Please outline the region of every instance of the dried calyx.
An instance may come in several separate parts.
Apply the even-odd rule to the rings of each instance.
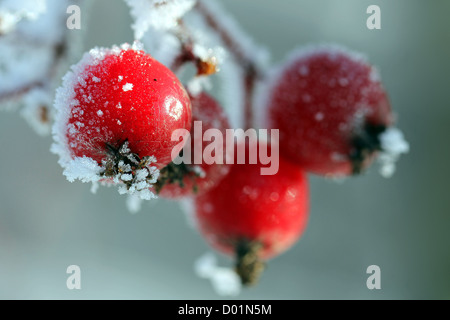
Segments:
[[[119,189],[119,192],[123,193],[146,192],[157,179],[159,174],[156,167],[151,167],[152,163],[156,162],[156,158],[147,156],[141,158],[136,153],[132,153],[129,147],[129,143],[126,139],[118,148],[108,143],[106,145],[108,152],[108,158],[103,161],[103,170],[100,174],[102,177],[113,178],[115,183],[122,183],[126,189]]]
[[[201,176],[198,172],[193,169],[195,167],[189,166],[182,162],[182,163],[178,165],[171,162],[167,166],[160,170],[159,178],[158,179],[154,186],[156,192],[158,195],[165,185],[174,184],[178,184],[182,188],[184,188],[184,178],[187,177],[191,178],[194,181],[193,192],[197,194],[197,186],[195,183],[195,178]],[[180,157],[182,157],[182,153],[180,153]]]
[[[263,248],[263,244],[258,241],[250,241],[243,239],[238,241],[235,247],[236,260],[235,271],[239,276],[241,280],[242,285],[249,286],[254,285],[257,283],[265,268],[265,264],[260,258],[260,253]]]
[[[353,149],[349,155],[352,165],[352,174],[355,175],[360,174],[366,167],[367,163],[375,152],[382,150],[381,145],[380,139],[380,135],[386,131],[387,127],[384,125],[366,123],[361,131],[354,136],[352,140]]]

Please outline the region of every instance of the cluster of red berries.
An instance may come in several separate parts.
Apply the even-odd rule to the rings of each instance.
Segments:
[[[279,129],[280,147],[279,171],[274,175],[261,175],[260,168],[265,164],[211,164],[193,165],[172,163],[172,150],[180,142],[170,139],[175,129],[191,130],[194,121],[202,121],[204,131],[213,128],[224,131],[231,126],[219,103],[207,93],[196,95],[188,94],[174,73],[139,48],[124,46],[111,49],[94,49],[65,77],[63,86],[57,91],[56,104],[57,114],[54,129],[55,144],[53,149],[60,155],[60,161],[69,179],[78,178],[86,182],[117,184],[124,193],[138,194],[147,199],[149,192],[168,198],[194,197],[197,224],[206,241],[219,251],[236,257],[236,271],[244,284],[254,283],[264,268],[264,260],[276,256],[294,244],[305,229],[308,216],[308,185],[306,172],[329,176],[344,176],[358,173],[367,168],[381,147],[380,136],[393,122],[388,99],[375,70],[364,59],[340,49],[324,47],[297,53],[279,68],[265,85],[265,98],[256,111],[265,113],[266,125],[272,129]],[[249,153],[279,141],[260,141],[255,145],[245,144],[245,150]]]

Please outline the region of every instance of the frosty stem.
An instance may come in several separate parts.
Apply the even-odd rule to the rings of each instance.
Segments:
[[[194,42],[191,36],[185,27],[182,20],[179,20],[178,24],[180,28],[177,36],[181,43],[181,52],[175,59],[170,68],[172,71],[177,72],[180,67],[185,63],[189,62],[193,62],[197,69],[197,76],[206,76],[214,74],[217,70],[215,61],[211,60],[204,60],[196,55],[194,52],[193,46]]]
[[[195,8],[204,18],[209,27],[215,31],[220,37],[222,41],[232,54],[240,66],[244,71],[244,79],[243,79],[245,91],[244,102],[244,123],[245,129],[253,128],[253,119],[254,115],[253,104],[253,94],[257,78],[262,77],[263,72],[259,69],[258,64],[245,54],[245,51],[238,38],[233,36],[233,34],[223,25],[219,23],[218,19],[215,19],[214,14],[200,1],[198,1]]]
[[[202,16],[209,27],[217,33],[225,47],[227,48],[244,72],[243,80],[244,94],[243,106],[244,125],[246,129],[252,128],[254,124],[253,121],[254,116],[253,95],[256,83],[258,79],[263,77],[263,72],[256,62],[252,58],[252,56],[246,55],[242,45],[238,37],[233,36],[233,33],[228,30],[225,25],[219,23],[212,12],[199,0],[194,8]],[[188,62],[193,62],[197,69],[197,76],[214,74],[217,71],[215,61],[205,61],[196,55],[193,50],[194,44],[193,40],[188,31],[184,26],[182,20],[179,20],[180,31],[177,35],[181,43],[181,52],[175,59],[170,69],[175,72],[184,64]]]

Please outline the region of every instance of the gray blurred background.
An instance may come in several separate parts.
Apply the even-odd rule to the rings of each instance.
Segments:
[[[448,194],[450,153],[449,143],[450,39],[450,2],[445,0],[424,1],[418,0],[319,0],[222,0],[224,4],[250,34],[273,52],[273,61],[278,62],[293,48],[310,43],[335,42],[366,53],[379,69],[399,119],[398,124],[412,146],[410,154],[402,158],[393,179],[383,179],[374,167],[366,175],[338,183],[311,176],[311,214],[308,229],[302,238],[290,251],[271,261],[258,286],[244,291],[238,298],[255,299],[450,299],[450,198]],[[177,203],[162,201],[146,204],[140,214],[132,215],[127,212],[124,199],[113,189],[101,188],[97,195],[91,195],[88,186],[78,182],[71,184],[66,181],[54,155],[49,152],[51,137],[41,138],[32,131],[18,114],[2,112],[0,119],[0,298],[7,299],[206,299],[217,298],[209,282],[195,276],[192,265],[209,248],[189,225]],[[128,9],[121,0],[94,0],[92,4],[92,14],[89,21],[82,21],[87,37],[84,42],[85,49],[99,45],[108,46],[133,40]],[[366,27],[366,8],[371,4],[379,4],[382,10],[382,31],[369,31]],[[66,287],[66,267],[72,264],[81,266],[81,290],[69,291]],[[381,290],[368,291],[366,268],[373,264],[381,266]],[[222,258],[221,265],[230,264],[229,260]]]

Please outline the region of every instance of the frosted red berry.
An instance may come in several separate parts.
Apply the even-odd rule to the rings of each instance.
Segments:
[[[195,199],[195,206],[197,223],[201,233],[208,243],[218,250],[226,254],[236,256],[236,269],[244,284],[254,283],[263,266],[259,259],[268,259],[281,253],[294,244],[301,235],[307,225],[309,199],[307,178],[301,169],[289,162],[279,158],[279,171],[274,175],[261,175],[260,169],[263,165],[259,162],[255,164],[237,164],[233,165],[228,175],[213,189]],[[247,147],[247,152],[252,149],[265,147],[265,143],[259,141],[258,145]]]
[[[111,150],[118,150],[126,141],[131,152],[141,158],[151,156],[156,158],[156,167],[161,168],[170,162],[172,148],[179,142],[171,140],[172,132],[177,129],[191,129],[191,109],[189,97],[179,80],[170,70],[143,51],[127,47],[110,49],[95,49],[90,51],[74,69],[74,73],[68,76],[74,81],[67,81],[59,93],[62,99],[56,106],[63,115],[58,120],[62,122],[59,126],[61,143],[65,144],[71,157],[88,157],[100,164],[111,155]]]
[[[228,119],[222,108],[214,98],[204,92],[197,96],[191,97],[193,122],[190,134],[191,139],[189,146],[185,146],[185,149],[189,147],[191,156],[188,164],[184,163],[177,165],[171,163],[162,170],[158,181],[155,186],[158,191],[158,195],[165,198],[176,199],[188,196],[199,195],[210,189],[218,183],[229,171],[229,165],[225,164],[226,161],[225,156],[225,138],[223,144],[224,155],[221,163],[216,163],[208,164],[203,157],[203,152],[210,142],[202,140],[206,131],[210,129],[215,129],[219,130],[224,138],[226,134],[226,129],[231,128]],[[194,124],[201,129],[199,139],[195,139],[194,130]],[[195,164],[196,152],[200,153],[201,164]]]
[[[369,165],[380,147],[379,135],[394,121],[387,95],[375,68],[358,55],[337,47],[321,47],[294,54],[290,60],[284,64],[272,82],[268,103],[269,126],[280,130],[280,153],[306,170],[318,174],[329,176],[338,176],[358,173]]]

